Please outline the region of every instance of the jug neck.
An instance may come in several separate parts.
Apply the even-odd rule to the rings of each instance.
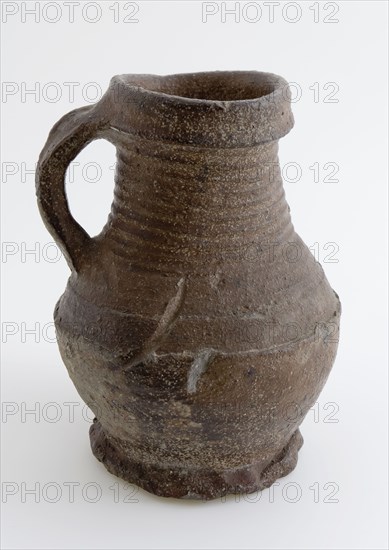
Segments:
[[[285,199],[277,152],[279,147],[276,141],[253,147],[225,149],[208,149],[136,139],[120,136],[120,143],[117,147],[117,158],[114,197],[110,217],[105,232],[105,238],[110,241],[109,248],[126,261],[143,269],[169,270],[173,269],[182,272],[195,269],[205,269],[212,264],[222,264],[229,261],[245,260],[255,247],[285,240],[293,229],[290,222],[289,209]]]

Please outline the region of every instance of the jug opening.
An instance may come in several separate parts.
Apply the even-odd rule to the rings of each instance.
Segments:
[[[146,91],[191,100],[232,102],[258,99],[274,92],[279,86],[278,78],[274,75],[252,71],[216,71],[214,72],[190,73],[164,76],[154,75],[128,75],[127,84],[139,87]]]

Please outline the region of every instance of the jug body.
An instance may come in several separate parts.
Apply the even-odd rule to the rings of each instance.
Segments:
[[[341,305],[318,263],[293,229],[278,160],[278,142],[293,126],[286,81],[272,74],[251,72],[218,72],[168,76],[130,75],[115,77],[100,104],[68,114],[54,128],[40,158],[37,177],[39,203],[44,221],[63,250],[72,270],[67,287],[55,308],[55,323],[61,356],[80,395],[96,416],[90,431],[92,450],[111,472],[158,495],[186,498],[214,498],[228,493],[251,492],[268,486],[295,467],[302,442],[299,426],[320,393],[335,359]],[[70,215],[62,182],[66,166],[91,139],[106,138],[115,145],[117,152],[114,198],[107,223],[99,235],[91,239]]]

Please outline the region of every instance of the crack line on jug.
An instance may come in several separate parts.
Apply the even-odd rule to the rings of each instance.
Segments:
[[[178,281],[177,285],[178,289],[176,295],[170,299],[160,319],[154,332],[144,343],[140,352],[134,357],[130,361],[126,366],[126,370],[133,367],[148,359],[147,358],[156,351],[163,340],[168,334],[174,322],[177,318],[179,311],[181,308],[184,300],[186,277],[184,276]]]

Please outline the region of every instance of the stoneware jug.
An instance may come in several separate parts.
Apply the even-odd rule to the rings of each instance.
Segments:
[[[340,304],[320,265],[295,232],[285,198],[278,159],[278,141],[294,126],[287,83],[281,77],[269,73],[236,71],[183,74],[163,76],[141,74],[114,76],[106,93],[97,104],[77,109],[64,116],[51,130],[37,167],[37,198],[44,223],[60,247],[72,271],[67,286],[53,311],[60,354],[80,395],[96,416],[89,432],[93,453],[112,473],[155,494],[169,497],[210,499],[230,493],[252,492],[267,487],[293,470],[303,440],[298,427],[318,397],[332,366],[337,348]],[[114,197],[107,223],[99,235],[91,238],[70,214],[63,182],[68,165],[89,142],[103,138],[115,145],[117,156]]]

